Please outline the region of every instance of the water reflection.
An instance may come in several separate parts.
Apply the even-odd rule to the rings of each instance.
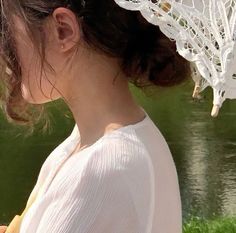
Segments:
[[[188,218],[188,216],[193,214],[210,218],[216,215],[236,215],[236,130],[236,101],[226,101],[217,119],[213,119],[210,115],[212,104],[212,94],[209,88],[203,95],[203,99],[198,102],[193,101],[191,97],[192,90],[190,83],[178,88],[174,88],[170,91],[166,91],[162,92],[154,99],[146,101],[141,101],[152,115],[156,123],[166,138],[172,152],[177,168],[180,184],[184,219]]]

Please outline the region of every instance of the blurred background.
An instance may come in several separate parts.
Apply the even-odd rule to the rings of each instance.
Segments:
[[[147,90],[145,94],[130,83],[130,87],[134,96],[138,102],[146,111],[161,131],[170,147],[177,168],[180,186],[184,221],[193,216],[199,216],[210,219],[216,216],[231,216],[236,214],[236,105],[236,101],[227,100],[224,104],[217,118],[212,118],[210,114],[212,106],[212,91],[208,87],[202,94],[202,99],[197,101],[192,99],[193,82],[190,81],[180,86],[166,89],[158,88],[154,88]],[[61,100],[47,104],[47,108],[50,113],[52,121],[52,132],[43,134],[38,129],[31,137],[24,137],[24,129],[9,124],[0,111],[0,224],[8,224],[16,214],[20,214],[23,210],[30,193],[37,179],[38,174],[43,163],[46,158],[54,148],[62,142],[71,132],[74,126],[74,121],[69,110]]]

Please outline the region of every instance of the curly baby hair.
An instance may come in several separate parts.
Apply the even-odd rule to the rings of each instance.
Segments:
[[[42,115],[44,108],[42,105],[33,105],[28,103],[23,99],[21,91],[21,65],[18,57],[14,40],[13,21],[13,16],[16,15],[25,23],[27,33],[40,56],[42,72],[46,64],[50,67],[45,58],[45,34],[42,29],[48,17],[50,17],[55,9],[59,7],[64,7],[70,9],[75,15],[81,27],[86,44],[91,48],[108,56],[116,58],[120,61],[120,67],[131,83],[140,88],[148,85],[159,86],[171,86],[182,83],[190,75],[189,63],[177,53],[175,43],[162,34],[159,28],[147,22],[138,11],[128,11],[118,6],[114,0],[17,0],[0,0],[1,18],[0,24],[1,28],[1,42],[0,46],[1,70],[0,100],[4,111],[8,119],[17,123],[25,125],[38,121]]]

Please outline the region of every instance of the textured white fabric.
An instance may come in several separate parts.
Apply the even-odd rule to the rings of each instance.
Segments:
[[[26,214],[21,226],[20,233],[178,233],[182,232],[182,218],[180,194],[176,169],[170,152],[166,142],[161,133],[143,108],[146,115],[145,119],[135,124],[122,127],[106,134],[90,146],[67,158],[79,139],[79,131],[76,124],[70,136],[63,142],[48,156],[41,169],[33,192],[38,192],[40,186],[43,187],[36,200]]]

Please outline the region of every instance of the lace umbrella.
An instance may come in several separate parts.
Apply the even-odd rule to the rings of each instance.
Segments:
[[[177,49],[178,53],[189,61],[194,63],[200,75],[194,80],[196,84],[193,96],[198,96],[198,93],[204,90],[207,86],[211,86],[213,90],[213,106],[211,116],[217,116],[220,108],[226,99],[232,99],[236,98],[236,42],[236,0],[114,0],[118,5],[129,10],[140,11],[143,16],[151,23],[160,27],[160,30],[169,38],[176,41]]]

